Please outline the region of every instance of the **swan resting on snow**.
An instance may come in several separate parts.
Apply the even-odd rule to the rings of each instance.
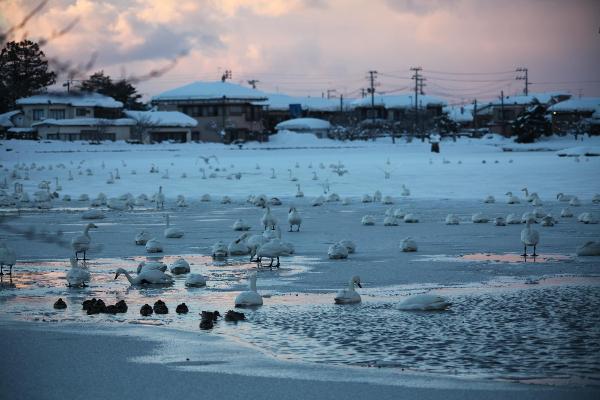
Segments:
[[[115,275],[115,280],[122,274],[126,276],[127,280],[129,281],[132,286],[145,285],[169,285],[173,283],[173,278],[165,273],[158,270],[153,269],[149,270],[144,270],[134,278],[127,271],[122,268],[118,268]]]
[[[348,287],[339,291],[336,295],[334,299],[335,304],[350,304],[357,303],[361,302],[361,297],[355,290],[356,285],[357,287],[362,288],[359,276],[353,276],[349,282]]]
[[[600,241],[589,241],[584,244],[580,246],[577,247],[576,252],[577,256],[600,256]]]
[[[235,301],[235,307],[247,307],[258,306],[263,305],[263,300],[261,295],[257,293],[256,282],[257,277],[256,273],[252,273],[248,276],[249,282],[249,287],[247,291],[243,291],[236,296]]]
[[[70,261],[71,265],[71,269],[67,273],[66,278],[68,283],[68,287],[86,287],[91,278],[90,271],[86,268],[80,267],[76,258],[71,256]]]
[[[441,296],[429,294],[419,294],[410,296],[404,300],[399,304],[399,309],[407,311],[437,311],[446,310],[451,304],[447,299]]]
[[[146,242],[145,246],[146,252],[150,253],[154,253],[163,252],[163,248],[161,243],[155,238],[152,238]]]

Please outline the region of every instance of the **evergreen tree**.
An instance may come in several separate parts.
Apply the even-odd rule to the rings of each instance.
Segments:
[[[20,98],[30,96],[55,83],[56,79],[56,74],[48,69],[48,62],[43,52],[39,47],[38,44],[28,40],[18,42],[12,41],[7,43],[0,52],[0,113],[10,110],[15,108],[15,101]]]
[[[532,143],[537,139],[543,135],[551,135],[551,124],[546,117],[547,110],[545,106],[536,101],[529,107],[522,112],[514,121],[512,125],[513,132],[517,135],[516,141],[520,143]]]
[[[100,71],[93,74],[86,80],[81,83],[81,90],[84,91],[95,92],[103,94],[123,103],[125,109],[137,110],[141,110],[145,109],[144,105],[140,102],[141,96],[133,85],[126,80],[122,79],[114,82],[109,75],[105,75],[103,71]]]

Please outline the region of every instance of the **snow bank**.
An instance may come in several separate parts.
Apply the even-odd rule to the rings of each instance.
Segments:
[[[276,130],[303,131],[319,131],[328,130],[331,128],[331,124],[325,120],[313,118],[298,118],[281,122],[275,126]]]
[[[556,154],[562,157],[566,156],[570,157],[579,156],[600,156],[600,146],[580,146],[576,147],[572,147],[558,151]]]

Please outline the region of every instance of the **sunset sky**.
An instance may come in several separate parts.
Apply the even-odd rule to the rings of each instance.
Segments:
[[[392,93],[411,90],[410,66],[422,66],[426,82],[425,93],[446,98],[451,103],[469,102],[475,97],[485,99],[498,95],[502,88],[507,95],[522,92],[523,82],[515,80],[517,66],[529,67],[531,92],[554,90],[569,91],[575,95],[600,96],[600,1],[561,0],[254,0],[195,1],[191,0],[51,0],[23,29],[16,30],[14,39],[28,38],[36,40],[63,28],[78,17],[78,23],[69,33],[52,41],[43,48],[48,56],[75,63],[84,63],[96,52],[97,60],[91,72],[102,69],[113,77],[139,75],[166,65],[180,54],[185,53],[172,70],[160,77],[139,84],[140,91],[147,97],[196,80],[218,80],[223,69],[233,70],[233,82],[246,84],[247,79],[259,79],[258,88],[265,91],[318,96],[329,88],[355,98],[367,84],[367,70],[378,70],[378,91]],[[31,0],[0,0],[0,25],[3,31],[22,20],[40,1]]]

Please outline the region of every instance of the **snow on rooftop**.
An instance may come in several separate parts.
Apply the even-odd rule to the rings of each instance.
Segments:
[[[473,121],[473,107],[463,106],[465,107],[456,107],[448,107],[444,108],[444,112],[448,113],[448,118],[453,121],[458,122],[469,122]]]
[[[596,112],[600,107],[600,97],[583,97],[581,98],[571,99],[555,104],[548,109],[549,112],[566,112],[579,111]]]
[[[224,97],[234,99],[247,99],[257,101],[266,100],[268,96],[258,90],[232,83],[219,81],[209,82],[196,81],[190,84],[166,91],[152,98],[153,101],[180,100],[216,100]]]
[[[374,96],[374,104],[377,106],[382,106],[386,108],[407,108],[414,107],[414,96],[411,94],[401,94],[399,95],[378,95]],[[436,105],[445,106],[447,103],[443,100],[434,96],[424,95],[418,96],[419,107],[424,107]],[[371,96],[366,96],[366,97],[355,100],[351,103],[352,107],[371,107]]]
[[[327,130],[331,128],[331,124],[325,120],[313,118],[298,118],[281,122],[275,126],[276,130],[305,131],[310,131]]]
[[[58,126],[97,126],[101,125],[106,126],[129,126],[136,125],[136,121],[132,119],[128,118],[111,119],[93,118],[75,118],[71,119],[46,119],[38,122],[32,123],[32,127],[39,126],[47,125]]]
[[[329,99],[320,97],[290,96],[285,94],[275,93],[266,93],[268,100],[261,104],[267,105],[272,110],[289,110],[289,106],[292,104],[299,104],[303,110],[330,111],[336,111],[340,110],[340,99]],[[348,105],[347,101],[344,101],[344,106]]]
[[[177,111],[142,111],[124,110],[124,114],[128,117],[136,121],[146,121],[150,124],[160,126],[194,127],[197,126],[197,121],[185,114]]]
[[[540,93],[532,93],[527,95],[505,96],[504,101],[504,105],[527,105],[532,103],[537,100],[540,103],[545,104],[549,104],[553,99],[561,97],[570,97],[571,95],[567,93],[561,92],[544,92]],[[498,98],[496,98],[489,103],[497,106],[501,105],[502,101]]]
[[[13,127],[14,125],[12,121],[12,117],[21,113],[21,111],[19,110],[12,110],[14,111],[9,111],[0,115],[0,126],[8,128]]]
[[[115,100],[111,97],[97,93],[85,92],[72,92],[68,93],[64,92],[57,92],[55,93],[46,93],[18,99],[16,102],[17,105],[40,105],[53,104],[68,105],[78,107],[91,107],[114,108],[123,108],[123,103]]]

